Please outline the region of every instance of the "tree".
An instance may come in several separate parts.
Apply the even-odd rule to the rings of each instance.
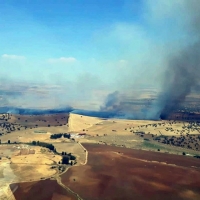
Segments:
[[[62,164],[69,164],[69,157],[67,156],[63,156],[62,159]]]
[[[8,140],[8,144],[10,144],[10,140]]]
[[[183,151],[182,155],[186,155],[185,151],[184,153]]]
[[[73,155],[70,155],[70,160],[75,160],[77,158]]]
[[[67,133],[64,133],[63,137],[64,135],[64,138],[66,138],[70,139],[71,135]]]
[[[64,135],[61,133],[57,133],[59,134],[52,134],[50,137],[50,139],[55,139],[60,138]]]

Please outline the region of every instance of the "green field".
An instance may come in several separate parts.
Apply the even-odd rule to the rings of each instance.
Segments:
[[[185,154],[190,154],[192,156],[196,155],[200,155],[200,153],[185,149],[172,146],[168,146],[163,144],[164,145],[160,144],[156,144],[153,142],[144,140],[141,147],[146,150],[158,151],[159,148],[160,152],[170,153],[173,154],[177,154],[182,155],[183,152],[187,153]]]

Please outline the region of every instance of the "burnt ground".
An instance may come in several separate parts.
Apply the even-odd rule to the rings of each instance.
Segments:
[[[14,196],[16,200],[61,200],[74,200],[78,199],[71,194],[70,194],[63,188],[58,184],[56,180],[52,180],[46,179],[48,180],[43,180],[34,182],[30,182],[16,183],[10,185],[11,191],[13,191]]]
[[[43,127],[60,126],[69,124],[68,123],[69,115],[67,112],[66,114],[62,113],[61,114],[57,114],[41,115],[27,115],[7,114],[7,116],[5,117],[1,117],[0,120],[0,135],[2,135],[5,133],[10,133],[17,130],[17,131],[22,130],[28,129],[32,128]]]
[[[89,153],[87,165],[81,166],[76,166],[69,169],[66,173],[61,176],[62,182],[64,184],[78,194],[84,199],[91,200],[118,200],[125,199],[129,200],[131,199],[138,200],[136,199],[145,200],[171,200],[192,199],[196,200],[200,199],[200,161],[194,158],[182,156],[165,154],[154,152],[143,151],[103,145],[97,144],[83,144]]]
[[[165,119],[170,120],[181,120],[181,121],[185,120],[189,120],[196,121],[200,122],[200,113],[198,112],[182,112],[178,111],[180,112],[175,112],[168,115],[168,117],[167,115]]]

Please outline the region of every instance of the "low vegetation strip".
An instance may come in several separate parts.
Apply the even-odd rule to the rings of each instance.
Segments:
[[[86,155],[85,162],[82,164],[86,165],[88,160],[88,152],[85,148],[84,146],[83,148],[83,145],[79,142],[78,141],[79,144],[83,149],[85,151]]]

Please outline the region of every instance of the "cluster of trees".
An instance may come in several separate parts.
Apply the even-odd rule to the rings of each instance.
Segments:
[[[62,160],[61,163],[64,164],[69,164],[70,158],[67,156],[62,156]]]
[[[70,139],[71,135],[67,133],[56,133],[58,134],[54,134],[50,136],[50,139],[54,139],[61,138],[63,136],[65,138],[66,138]]]
[[[11,143],[10,139],[9,141],[8,139],[7,144],[17,144],[17,142],[15,141]],[[2,144],[1,139],[0,140],[0,144]],[[2,143],[5,144],[5,143],[6,142]],[[18,141],[18,143],[19,143],[19,142]]]
[[[56,152],[56,150],[54,146],[55,145],[53,145],[49,143],[42,142],[36,141],[32,141],[32,144],[35,145],[44,147]]]
[[[72,160],[75,160],[77,158],[75,156],[71,155],[71,153],[70,153],[66,155],[64,155],[63,154],[62,159],[60,163],[65,164],[69,164],[69,161]],[[71,161],[71,165],[72,165],[72,161]]]
[[[200,159],[200,156],[196,155],[193,157]]]
[[[200,139],[198,136],[194,135],[193,135],[185,134],[187,135],[183,135],[179,137],[171,136],[158,136],[153,139],[164,144],[172,145],[180,147],[182,147],[195,150],[199,150],[200,148],[200,143],[199,145]]]
[[[61,153],[62,157],[61,163],[60,161],[59,163],[65,164],[69,164],[69,161],[72,160],[76,160],[76,157],[70,153],[64,152]],[[56,152],[56,148],[52,144],[38,141],[32,141],[32,145],[35,145],[44,147]]]
[[[70,153],[64,152],[62,152],[61,155],[64,156],[68,156],[70,160],[75,160],[77,158],[75,156]]]
[[[67,133],[65,133],[64,132],[63,137],[66,138],[70,139],[71,135]]]
[[[15,126],[14,125],[14,124],[7,122],[2,122],[4,123],[0,123],[0,126],[8,132],[6,133],[9,133],[16,130]]]
[[[76,157],[70,153],[64,152],[63,152],[59,155],[62,155],[62,160],[58,163],[61,164],[70,164],[70,161],[74,160],[75,162],[76,158]],[[32,145],[35,145],[44,147],[49,149],[57,153],[58,155],[58,152],[57,152],[55,147],[52,144],[38,141],[32,141]],[[72,161],[71,164],[72,166]]]
[[[64,135],[61,133],[57,133],[59,134],[54,134],[50,136],[50,139],[55,139],[60,138]]]

